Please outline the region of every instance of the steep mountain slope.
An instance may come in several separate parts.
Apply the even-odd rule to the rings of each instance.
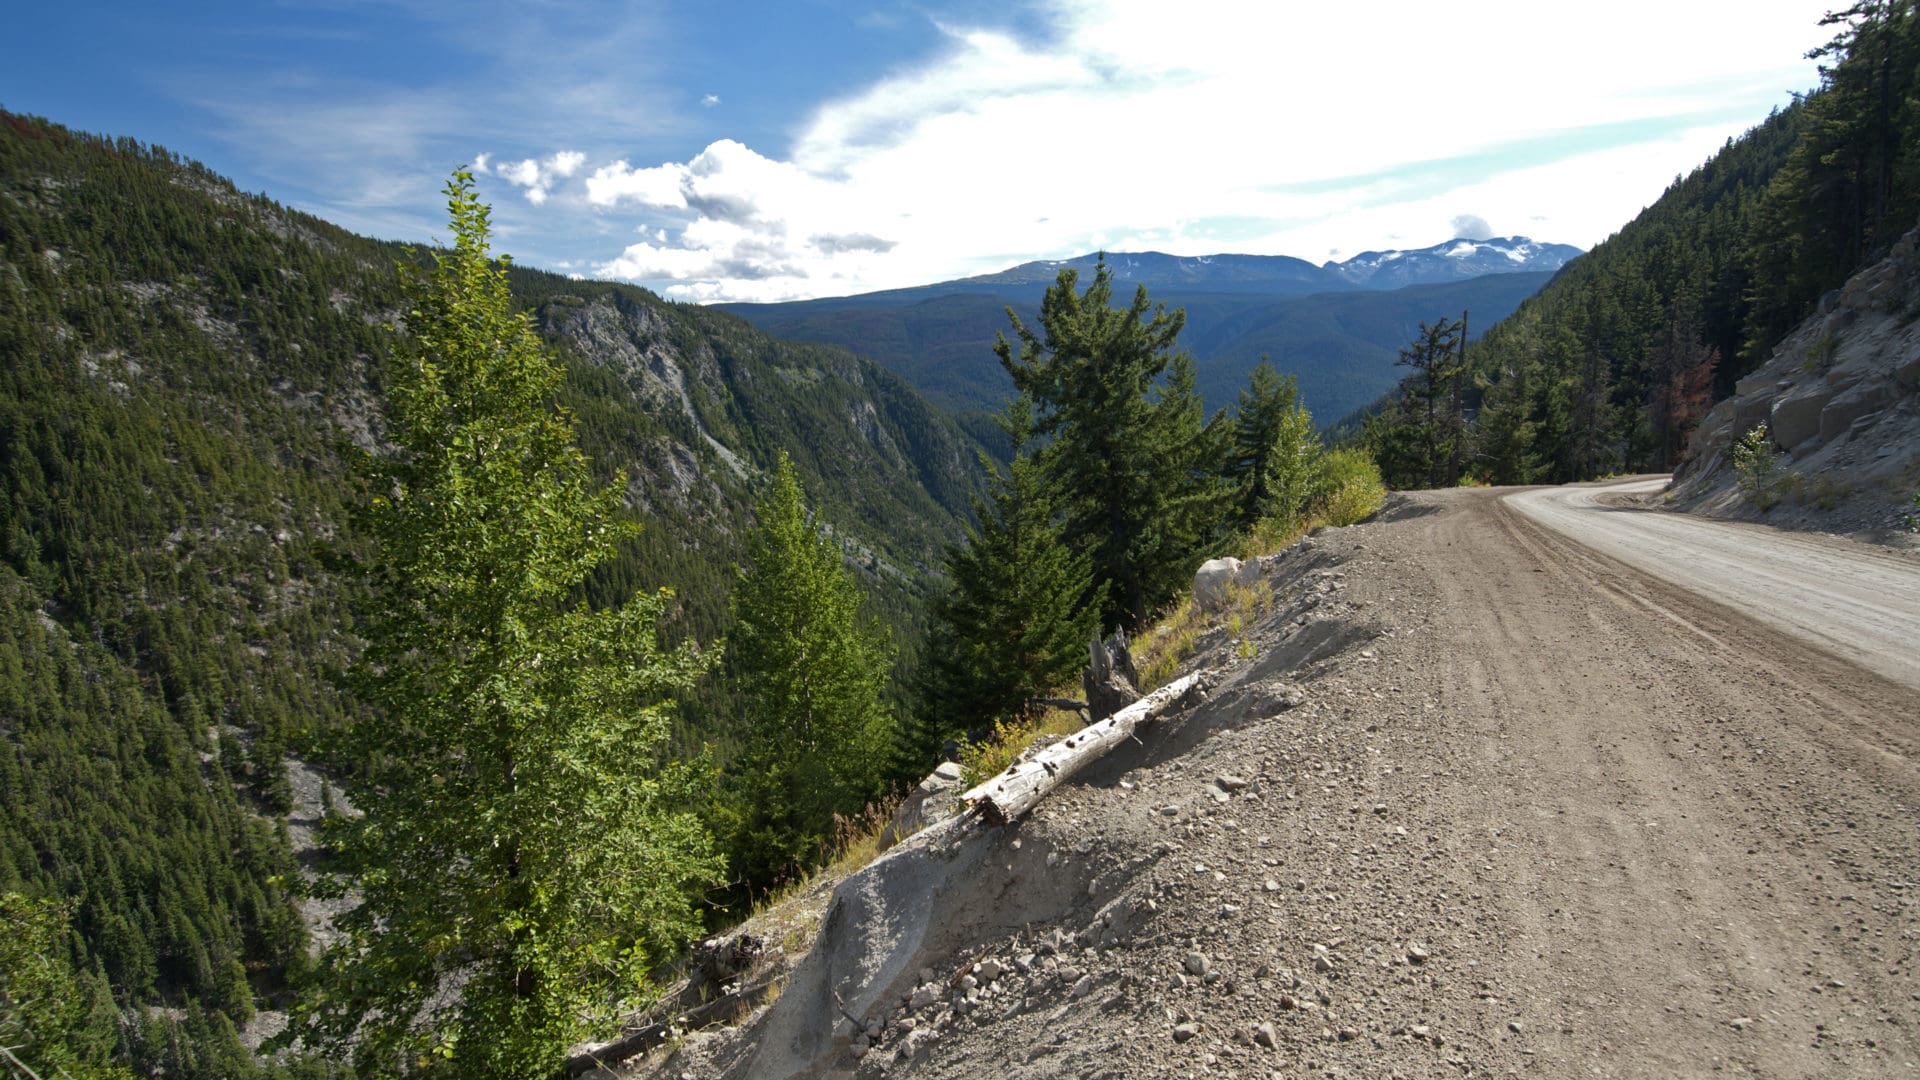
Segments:
[[[1735,394],[1716,405],[1699,426],[1671,494],[1677,507],[1718,516],[1738,516],[1837,532],[1865,532],[1886,539],[1920,540],[1902,528],[1906,516],[1920,510],[1912,501],[1920,491],[1920,321],[1919,229],[1898,240],[1886,258],[1860,272],[1822,302],[1820,310],[1781,342],[1764,365],[1738,382]],[[1743,491],[1732,451],[1738,439],[1764,424],[1768,443],[1783,454],[1774,491]]]
[[[1883,257],[1920,216],[1920,17],[1911,3],[1871,3],[1834,15],[1835,39],[1820,51],[1822,87],[1770,116],[1681,179],[1618,233],[1569,266],[1471,350],[1463,402],[1475,459],[1467,471],[1500,484],[1585,479],[1623,471],[1662,471],[1684,462],[1690,434],[1714,401],[1738,390],[1743,398],[1756,387],[1748,380],[1792,333],[1855,273]],[[1386,402],[1372,433],[1375,449],[1400,445],[1421,428],[1406,417],[1425,412]],[[1416,468],[1388,477],[1391,483],[1429,483]],[[1398,402],[1420,406],[1421,388],[1412,385]]]
[[[349,509],[360,500],[354,455],[380,449],[379,358],[401,303],[393,263],[417,253],[360,238],[272,203],[156,146],[84,136],[32,118],[0,114],[0,615],[9,626],[0,655],[0,889],[56,895],[75,904],[73,960],[112,987],[124,1006],[179,1005],[189,1036],[129,1034],[137,1061],[210,1038],[280,992],[304,959],[302,930],[281,882],[291,866],[283,819],[292,802],[285,755],[323,750],[325,733],[354,708],[330,676],[352,654],[354,583],[338,571],[359,545]],[[672,584],[681,598],[670,632],[710,641],[722,631],[738,541],[765,470],[786,449],[892,625],[908,636],[942,542],[956,535],[977,484],[972,440],[895,376],[838,348],[780,343],[725,313],[668,304],[641,290],[515,271],[515,289],[570,368],[563,401],[579,415],[583,445],[603,475],[626,469],[630,507],[646,528],[593,585],[603,596]],[[719,701],[695,701],[683,739],[725,738]]]
[[[1393,360],[1421,322],[1469,308],[1489,326],[1550,280],[1547,271],[1499,274],[1452,283],[1371,292],[1336,284],[1342,291],[1300,295],[1246,291],[1207,291],[1147,281],[1152,299],[1188,312],[1181,342],[1199,361],[1199,389],[1210,407],[1229,405],[1262,355],[1269,355],[1282,372],[1296,373],[1309,406],[1323,420],[1339,417],[1371,401],[1396,381]],[[764,330],[785,338],[834,343],[874,358],[944,406],[955,409],[992,409],[1011,394],[1011,385],[991,351],[996,334],[1008,330],[1006,310],[1010,305],[1030,324],[1037,318],[1038,286],[1032,298],[998,292],[954,292],[913,300],[854,298],[769,305],[726,305]]]

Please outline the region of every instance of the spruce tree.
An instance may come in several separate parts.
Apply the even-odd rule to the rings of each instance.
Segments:
[[[1271,515],[1292,519],[1305,512],[1321,445],[1307,409],[1300,401],[1294,375],[1280,376],[1265,357],[1251,374],[1249,387],[1241,391],[1234,411],[1229,474],[1235,482],[1235,523],[1244,526]]]
[[[864,595],[844,563],[838,543],[805,511],[803,494],[793,462],[781,452],[770,491],[756,508],[759,523],[747,546],[747,561],[731,598],[735,621],[729,644],[730,674],[738,687],[744,749],[729,770],[733,781],[727,810],[730,852],[736,877],[752,889],[764,888],[804,870],[827,853],[838,816],[852,816],[878,795],[895,739],[895,721],[884,699],[895,649],[884,629],[864,609]]]
[[[367,644],[353,681],[372,711],[344,735],[345,759],[365,764],[347,792],[362,814],[338,819],[338,849],[361,901],[336,923],[346,938],[319,961],[324,981],[302,1004],[292,1036],[351,1052],[362,1074],[549,1077],[590,1024],[642,989],[646,972],[698,929],[687,890],[719,876],[706,834],[684,807],[692,790],[683,771],[661,760],[669,725],[666,697],[689,686],[704,666],[691,648],[663,649],[657,627],[670,594],[635,595],[619,606],[595,611],[578,600],[583,580],[631,530],[618,521],[623,480],[597,488],[574,441],[574,418],[551,404],[562,372],[510,301],[505,269],[488,258],[488,214],[463,170],[446,185],[455,246],[409,276],[410,311],[387,364],[389,435],[396,453],[377,463],[366,525],[378,542]]]
[[[1230,492],[1219,480],[1226,454],[1224,417],[1206,418],[1194,387],[1195,367],[1191,355],[1175,349],[1185,312],[1153,305],[1142,286],[1127,309],[1112,308],[1112,272],[1102,259],[1084,295],[1077,291],[1077,271],[1065,268],[1043,297],[1038,334],[1008,309],[1019,351],[1001,334],[995,351],[1017,388],[1036,402],[1038,432],[1053,439],[1038,457],[1048,478],[1065,497],[1065,538],[1071,549],[1090,553],[1095,587],[1104,591],[1102,623],[1137,628],[1190,579],[1205,541],[1222,522]]]
[[[1071,680],[1085,660],[1087,643],[1098,628],[1098,604],[1092,587],[1090,558],[1066,547],[1059,523],[1059,499],[1050,489],[1030,449],[1033,432],[1033,404],[1022,395],[996,420],[1011,440],[1013,459],[1005,473],[983,454],[980,460],[989,477],[989,498],[974,502],[979,528],[969,531],[966,543],[949,548],[945,565],[950,588],[933,602],[929,647],[920,682],[922,727],[913,764],[924,768],[945,738],[1032,713],[1034,699]]]

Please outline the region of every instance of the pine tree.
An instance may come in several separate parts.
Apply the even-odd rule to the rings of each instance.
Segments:
[[[398,452],[377,464],[367,526],[380,545],[373,571],[375,604],[354,682],[375,713],[351,725],[343,749],[366,768],[348,792],[364,815],[340,819],[340,852],[362,901],[337,922],[347,938],[320,961],[325,981],[303,1004],[292,1036],[349,1050],[364,1074],[431,1072],[508,1077],[550,1076],[591,1020],[642,990],[646,971],[697,930],[686,890],[718,876],[707,836],[683,807],[691,789],[684,771],[660,761],[669,722],[665,696],[688,687],[704,666],[690,647],[663,650],[656,627],[670,594],[636,595],[621,606],[594,611],[577,600],[582,582],[628,530],[617,522],[623,481],[596,489],[575,443],[572,415],[550,405],[562,373],[510,302],[505,271],[488,260],[488,213],[462,170],[446,186],[456,246],[408,277],[411,310],[388,363],[390,437]]]
[[[1395,365],[1412,367],[1415,373],[1402,382],[1399,427],[1411,429],[1390,444],[1395,453],[1382,457],[1383,471],[1388,471],[1396,486],[1448,487],[1458,481],[1458,467],[1463,458],[1464,419],[1461,410],[1464,377],[1464,320],[1442,319],[1433,324],[1421,323],[1415,341],[1401,351]]]
[[[982,465],[989,475],[989,499],[975,502],[979,528],[970,531],[966,543],[950,547],[945,563],[951,589],[933,602],[930,644],[920,686],[922,733],[915,741],[920,766],[946,738],[1013,718],[1029,718],[1034,699],[1069,681],[1084,662],[1087,643],[1098,628],[1098,605],[1092,589],[1090,558],[1067,548],[1057,522],[1059,504],[1029,450],[1034,427],[1032,401],[1022,395],[997,419],[1012,443],[1013,461],[1004,474],[983,454]]]
[[[807,514],[794,463],[781,452],[770,491],[756,508],[760,525],[747,544],[747,560],[731,599],[736,622],[729,643],[730,674],[738,687],[744,749],[730,770],[733,781],[727,813],[735,875],[751,888],[764,888],[805,869],[827,852],[838,816],[853,815],[877,795],[893,749],[896,722],[883,698],[894,659],[894,646],[883,628],[863,610],[864,596],[844,563],[838,543]]]
[[[1251,374],[1249,387],[1241,391],[1233,417],[1232,430],[1233,452],[1228,473],[1236,482],[1235,519],[1243,527],[1270,515],[1293,520],[1305,512],[1321,445],[1308,410],[1300,401],[1294,375],[1281,376],[1264,357]]]
[[[1137,628],[1190,579],[1204,542],[1220,524],[1231,492],[1218,480],[1224,466],[1226,425],[1222,416],[1207,419],[1194,388],[1195,370],[1192,355],[1175,350],[1185,313],[1153,305],[1141,286],[1128,309],[1111,308],[1112,273],[1102,259],[1085,294],[1077,293],[1077,271],[1065,268],[1043,297],[1038,335],[1008,309],[1019,346],[1018,355],[1003,333],[996,343],[996,353],[1018,389],[1036,402],[1038,431],[1053,440],[1038,457],[1048,478],[1067,500],[1065,537],[1071,549],[1090,552],[1095,588],[1105,590],[1102,623]]]

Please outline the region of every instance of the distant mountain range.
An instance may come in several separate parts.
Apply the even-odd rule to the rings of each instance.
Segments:
[[[1399,348],[1412,339],[1420,323],[1471,311],[1473,326],[1486,327],[1510,313],[1581,252],[1572,246],[1510,237],[1485,240],[1453,240],[1424,249],[1371,252],[1318,266],[1293,257],[1253,255],[1174,256],[1156,252],[1104,254],[1124,303],[1135,285],[1145,285],[1155,301],[1186,309],[1188,323],[1180,341],[1199,360],[1199,388],[1211,408],[1229,405],[1263,354],[1297,378],[1309,406],[1321,423],[1331,423],[1378,398],[1404,374],[1393,366]],[[724,305],[776,337],[841,345],[875,360],[905,378],[933,400],[961,412],[996,408],[1012,391],[991,350],[995,335],[1008,328],[1007,307],[1032,322],[1041,296],[1064,268],[1077,270],[1084,288],[1101,256],[1090,253],[1073,259],[1029,262],[992,274],[856,296],[774,304]]]
[[[1420,250],[1367,251],[1344,261],[1326,263],[1320,268],[1366,289],[1394,289],[1406,286],[1464,280],[1488,275],[1518,272],[1556,271],[1583,252],[1569,245],[1536,242],[1527,237],[1517,236],[1479,240],[1457,239]]]

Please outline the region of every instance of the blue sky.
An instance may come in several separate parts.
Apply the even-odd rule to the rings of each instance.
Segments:
[[[1480,229],[1588,246],[1617,229],[1673,179],[1817,78],[1804,52],[1828,36],[1816,24],[1828,5],[1800,0],[1572,5],[1496,0],[1459,4],[1385,0],[1357,6],[1220,0],[1031,0],[1019,3],[913,3],[873,0],[678,3],[451,0],[284,0],[254,3],[36,5],[12,14],[0,50],[0,105],[69,125],[163,144],[282,201],[373,236],[430,240],[442,227],[440,187],[455,164],[478,165],[483,194],[496,205],[497,246],[526,264],[639,282],[678,299],[791,299],[921,283],[1097,249],[1290,254],[1317,261],[1371,249],[1424,246]]]

